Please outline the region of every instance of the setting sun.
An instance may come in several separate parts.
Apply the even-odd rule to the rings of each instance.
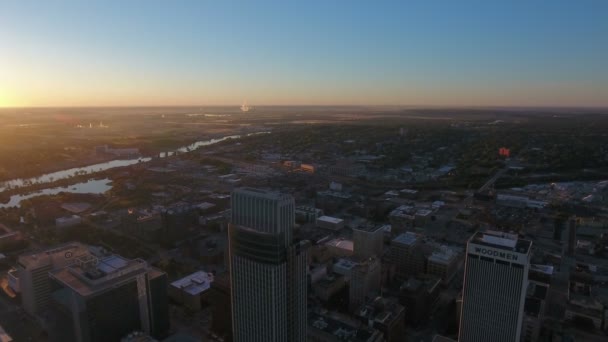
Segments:
[[[21,105],[12,94],[9,93],[6,89],[0,88],[0,107],[8,107],[17,106]]]

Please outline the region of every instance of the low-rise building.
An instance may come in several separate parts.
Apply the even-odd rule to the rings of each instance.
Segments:
[[[301,164],[300,166],[300,170],[306,173],[310,173],[311,174],[315,173],[316,169],[316,168],[314,165],[310,164]]]
[[[509,194],[505,193],[499,193],[496,197],[496,204],[504,206],[519,208],[542,209],[548,205],[548,202],[540,200],[536,200],[532,199],[527,196]]]
[[[346,281],[350,281],[353,271],[353,270],[357,265],[357,263],[351,260],[342,258],[337,261],[333,266],[332,270],[336,273],[342,275],[346,277]]]
[[[409,205],[401,205],[390,212],[389,218],[395,234],[399,234],[405,231],[410,231],[417,227],[424,227],[431,218],[433,211],[428,209]]]
[[[313,342],[332,342],[339,341],[362,342],[379,342],[383,341],[383,334],[377,330],[359,322],[352,322],[345,319],[342,320],[326,315],[311,313],[308,319],[307,340]]]
[[[323,211],[317,208],[309,206],[296,206],[295,213],[296,221],[303,223],[316,222],[317,218],[323,215]]]
[[[15,294],[20,293],[20,284],[19,277],[17,269],[13,268],[7,272],[8,284],[10,288]]]
[[[566,307],[565,315],[565,319],[569,321],[584,321],[591,322],[594,328],[599,330],[602,329],[603,323],[603,317],[605,309],[604,306],[600,302],[589,296],[579,295],[570,295],[569,301]]]
[[[81,216],[75,215],[71,215],[73,216],[69,216],[57,218],[55,220],[56,227],[61,228],[66,228],[74,226],[81,224],[82,220]]]
[[[335,295],[341,291],[345,288],[347,284],[345,276],[335,273],[331,273],[322,278],[318,281],[313,284],[313,290],[316,296],[322,301],[327,302]]]
[[[396,342],[403,341],[403,337],[405,334],[405,310],[404,306],[400,305],[396,299],[392,299],[377,297],[374,299],[369,301],[360,308],[356,314],[361,319],[364,324],[366,323],[383,333],[384,337],[384,341],[391,342]]]
[[[354,247],[354,241],[343,238],[336,238],[328,241],[323,244],[328,248],[330,254],[335,257],[348,257],[353,255]]]
[[[214,274],[203,271],[198,271],[171,283],[168,290],[169,295],[172,299],[190,309],[196,311],[200,310],[202,302],[214,279]]]
[[[404,282],[403,283],[400,288],[400,302],[406,309],[406,320],[414,325],[421,324],[428,321],[429,317],[439,297],[441,280],[440,278],[429,276],[427,277],[411,277]]]
[[[441,278],[443,284],[446,285],[450,283],[456,274],[460,266],[462,259],[460,254],[453,248],[442,245],[437,248],[427,259],[426,273],[437,276]]]
[[[403,189],[399,191],[399,195],[402,197],[410,199],[413,199],[417,197],[418,196],[418,192],[417,190],[409,189]]]
[[[12,230],[6,226],[0,223],[0,250],[4,249],[8,246],[12,245],[17,242],[22,240],[22,236],[21,232]]]
[[[343,228],[344,228],[344,220],[339,218],[327,216],[322,216],[317,218],[316,223],[316,227],[332,230],[339,230]]]

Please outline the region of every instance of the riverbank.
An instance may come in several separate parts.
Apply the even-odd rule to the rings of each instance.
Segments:
[[[95,180],[106,179],[111,180],[116,172],[121,171],[126,167],[136,166],[156,160],[177,156],[178,154],[171,152],[163,152],[157,156],[123,160],[112,160],[105,163],[91,165],[79,168],[75,168],[42,175],[34,178],[13,180],[3,183],[8,185],[0,188],[0,207],[6,207],[13,202],[14,196],[26,196],[39,193],[43,195],[45,190],[52,191],[60,187],[67,188],[76,184],[83,184]],[[242,135],[230,135],[201,141],[197,141],[191,144],[174,150],[180,153],[187,153],[195,151],[202,147],[213,145],[226,141],[261,134],[266,134],[271,132],[263,131],[265,132],[255,132]]]

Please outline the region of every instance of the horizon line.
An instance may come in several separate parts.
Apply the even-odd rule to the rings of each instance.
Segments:
[[[425,109],[429,108],[446,109],[581,109],[608,110],[608,104],[604,105],[505,105],[440,105],[418,104],[259,104],[250,106],[255,107],[345,107],[356,107],[360,108],[371,107],[388,107],[408,109]],[[204,105],[200,104],[160,105],[137,105],[132,104],[128,105],[44,105],[22,106],[0,106],[0,110],[9,109],[85,109],[106,108],[110,109],[131,108],[191,108],[198,107],[202,108],[207,107],[233,107],[238,109],[241,105],[239,104],[224,104],[220,105],[216,104],[210,104]]]

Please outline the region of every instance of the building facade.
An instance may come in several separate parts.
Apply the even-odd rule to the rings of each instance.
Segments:
[[[234,191],[232,195],[232,219],[229,228],[230,267],[231,275],[231,298],[233,318],[233,341],[304,341],[306,337],[307,321],[307,261],[306,252],[307,244],[303,242],[296,243],[292,242],[292,232],[295,221],[295,211],[294,200],[291,196],[274,192],[248,188],[242,188]]]
[[[77,242],[70,242],[46,250],[27,253],[19,256],[17,266],[17,271],[20,287],[23,307],[26,312],[33,316],[39,314],[47,308],[49,304],[51,291],[48,272],[64,267],[73,263],[77,257],[88,253],[88,246]]]
[[[468,241],[463,292],[463,300],[460,324],[459,342],[474,342],[491,340],[498,342],[519,342],[520,338],[528,280],[529,262],[531,242],[526,240],[519,239],[516,235],[490,231],[477,233]]]
[[[349,292],[349,306],[351,310],[356,310],[370,298],[374,297],[380,293],[382,277],[381,261],[377,258],[371,258],[356,264],[352,269]]]
[[[143,259],[127,259],[114,254],[93,252],[76,258],[75,262],[68,266],[50,272],[51,287],[52,313],[55,325],[54,338],[59,338],[64,341],[89,342],[116,341],[134,331],[142,331],[157,338],[165,338],[169,329],[169,318],[167,288],[167,274],[149,266]]]
[[[397,278],[401,280],[406,280],[409,276],[424,273],[426,264],[426,258],[421,250],[421,238],[416,234],[411,232],[407,232],[401,234],[391,241],[391,259],[395,265]]]
[[[371,257],[380,257],[382,256],[384,241],[384,231],[381,225],[370,225],[358,227],[353,229],[354,256],[360,259],[367,259]]]

